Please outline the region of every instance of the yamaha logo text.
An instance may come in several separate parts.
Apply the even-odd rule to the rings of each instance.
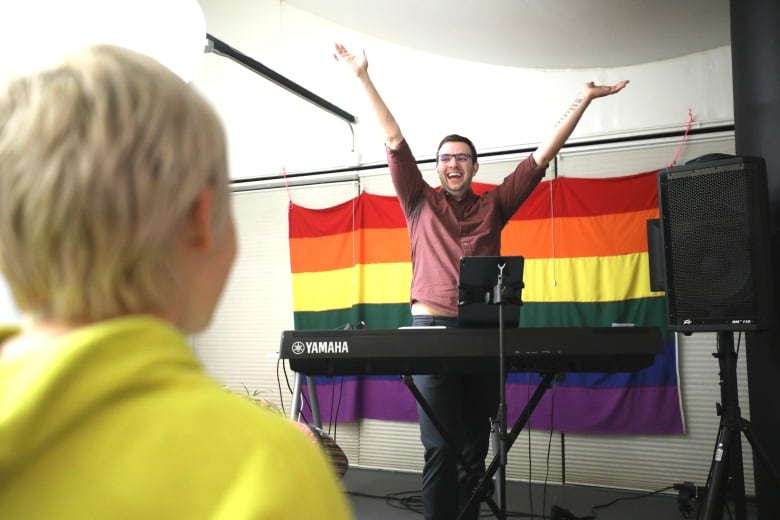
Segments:
[[[291,346],[291,350],[295,355],[312,354],[348,354],[349,350],[348,341],[330,341],[296,341]]]

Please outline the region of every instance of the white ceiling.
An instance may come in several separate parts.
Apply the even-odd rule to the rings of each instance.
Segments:
[[[351,29],[400,45],[444,56],[496,65],[548,69],[607,68],[664,60],[730,45],[729,0],[326,0],[282,0],[290,5]]]

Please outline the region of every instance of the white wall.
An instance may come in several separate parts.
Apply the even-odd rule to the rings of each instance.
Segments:
[[[480,151],[508,149],[537,143],[568,107],[583,82],[611,83],[629,78],[630,86],[617,96],[598,101],[590,107],[572,139],[684,129],[691,108],[697,128],[733,121],[730,50],[729,46],[677,59],[606,70],[530,70],[486,65],[425,54],[348,30],[275,0],[200,0],[210,34],[359,118],[354,127],[356,149],[362,154],[363,164],[384,163],[383,140],[365,107],[356,82],[332,58],[333,41],[343,42],[355,50],[366,48],[371,76],[399,122],[418,159],[432,157],[441,136],[454,132],[472,137]],[[343,167],[354,140],[348,124],[228,59],[212,54],[205,56],[194,84],[212,101],[224,119],[230,139],[233,178],[274,177],[284,168],[288,173]]]

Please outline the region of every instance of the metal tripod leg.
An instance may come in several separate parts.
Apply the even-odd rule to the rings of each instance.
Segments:
[[[719,360],[721,395],[722,402],[719,411],[721,417],[714,455],[709,476],[709,484],[703,512],[705,520],[722,520],[727,495],[732,494],[734,499],[736,520],[745,520],[747,515],[745,498],[743,462],[741,440],[741,431],[745,423],[740,414],[736,371],[737,357],[735,349],[733,331],[719,331],[717,338],[719,347],[716,356]]]
[[[491,419],[491,433],[493,449],[493,458],[501,458],[506,456],[506,453],[502,453],[503,445],[502,437],[505,433],[498,419]],[[499,485],[495,486],[498,503],[502,506],[500,510],[505,512],[506,496],[506,486],[500,484],[506,481],[505,465],[499,465],[495,473],[495,479]],[[495,515],[499,518],[502,516]]]
[[[506,451],[510,450],[514,442],[538,405],[544,393],[551,387],[555,374],[553,373],[542,374],[542,380],[538,385],[518,418],[514,424],[506,439]],[[468,503],[467,508],[479,494],[480,490],[484,489],[499,469],[501,465],[500,457],[497,454],[492,460],[482,477],[474,493]]]
[[[744,492],[744,482],[742,450],[740,433],[744,434],[754,453],[754,460],[763,466],[780,490],[780,473],[775,465],[771,464],[764,448],[753,435],[748,420],[737,417],[721,423],[716,446],[716,453],[710,469],[710,482],[703,512],[703,520],[720,520],[723,516],[724,507],[730,486],[734,493],[735,509],[735,519],[742,520],[746,518],[746,500]],[[730,475],[732,480],[728,481]]]
[[[318,428],[322,428],[322,424],[318,400],[318,395],[316,389],[316,384],[314,378],[306,376],[296,372],[294,378],[292,399],[289,418],[297,422],[300,418],[301,406],[301,401],[302,379],[306,377],[309,394],[309,400],[312,413],[312,424]]]
[[[727,493],[729,475],[733,478],[732,486],[735,493],[735,515],[737,520],[746,520],[746,507],[744,489],[744,479],[740,432],[723,423],[720,428],[710,473],[710,482],[706,499],[703,519],[708,520],[722,519]]]

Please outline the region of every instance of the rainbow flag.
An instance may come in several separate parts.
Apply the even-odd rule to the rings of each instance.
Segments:
[[[640,326],[661,326],[665,347],[652,366],[634,373],[609,373],[567,374],[545,393],[529,422],[530,428],[582,433],[665,434],[682,433],[683,425],[677,370],[677,349],[674,334],[666,328],[664,296],[650,291],[646,220],[658,217],[656,171],[617,178],[599,179],[563,178],[542,182],[504,228],[501,254],[525,256],[525,267],[520,326],[607,326],[630,323]],[[363,193],[354,199],[328,209],[307,209],[291,203],[289,213],[289,239],[293,287],[294,323],[297,330],[338,328],[363,322],[371,329],[390,329],[411,324],[408,301],[411,278],[410,247],[404,218],[396,198]],[[352,421],[364,418],[417,422],[416,402],[399,377],[362,377],[316,378],[323,421]],[[509,374],[507,385],[507,411],[510,424],[518,417],[541,379],[536,374]],[[475,183],[474,190],[481,193],[493,186]]]

